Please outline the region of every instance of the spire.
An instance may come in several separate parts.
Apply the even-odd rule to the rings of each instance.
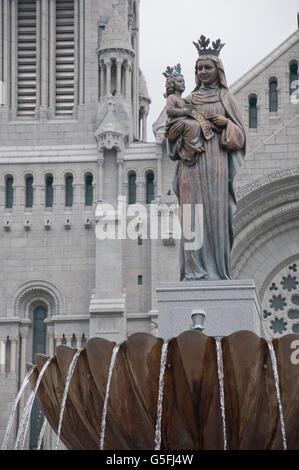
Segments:
[[[128,51],[133,54],[133,51],[131,41],[131,36],[127,24],[127,20],[125,16],[119,14],[118,8],[119,4],[113,2],[113,12],[105,29],[103,33],[102,39],[99,50],[101,51],[115,49],[119,49]]]

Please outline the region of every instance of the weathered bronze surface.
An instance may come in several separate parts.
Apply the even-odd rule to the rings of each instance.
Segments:
[[[166,128],[167,146],[170,159],[177,160],[173,189],[178,198],[181,210],[181,225],[184,232],[183,205],[191,205],[192,232],[200,231],[195,225],[195,205],[203,205],[203,242],[201,248],[186,249],[186,233],[182,235],[180,255],[180,281],[232,279],[230,256],[233,240],[232,218],[236,208],[236,200],[233,182],[237,171],[245,155],[245,146],[246,136],[239,109],[234,97],[229,92],[222,62],[218,55],[223,45],[220,40],[213,42],[213,48],[208,48],[210,41],[202,36],[199,42],[195,44],[199,53],[199,58],[196,63],[195,72],[196,89],[183,100],[182,95],[185,88],[183,76],[178,70],[168,67],[167,72],[166,91],[167,99],[166,110],[168,117]]]
[[[224,449],[224,443],[215,339],[196,331],[188,331],[169,341],[165,374],[162,421],[162,450]],[[240,331],[222,339],[224,378],[225,417],[228,449],[283,449],[279,409],[269,348],[265,340],[248,331]],[[121,347],[117,355],[112,377],[107,417],[104,449],[133,450],[154,449],[161,353],[163,340],[144,333],[133,334]],[[70,386],[62,424],[61,439],[69,449],[99,449],[102,414],[109,369],[114,343],[98,338],[89,340],[86,348],[81,351]],[[298,335],[288,335],[273,341],[278,366],[281,399],[283,409],[288,449],[299,449],[299,367],[290,361],[291,345]],[[38,400],[52,428],[57,432],[60,410],[68,368],[76,350],[66,346],[59,346],[42,379],[37,395]],[[33,388],[36,383],[38,374],[46,360],[47,356],[37,355],[37,366],[30,379]]]

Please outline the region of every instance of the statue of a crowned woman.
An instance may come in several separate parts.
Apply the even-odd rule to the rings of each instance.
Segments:
[[[181,223],[183,215],[182,207],[186,204],[191,206],[201,205],[203,212],[203,240],[200,248],[191,249],[184,236],[183,230],[180,253],[180,281],[207,280],[227,280],[232,279],[230,260],[230,253],[233,242],[233,232],[232,221],[236,206],[236,200],[233,183],[237,171],[245,155],[245,146],[246,136],[239,109],[234,97],[228,91],[224,69],[219,54],[223,45],[220,40],[212,43],[213,47],[209,47],[210,40],[202,36],[196,45],[199,55],[195,68],[196,89],[182,102],[182,75],[176,70],[167,77],[168,88],[173,82],[172,93],[167,102],[166,109],[169,117],[166,130],[169,157],[177,162],[173,187],[180,204]],[[191,223],[194,228],[194,211],[191,210]],[[176,112],[175,107],[181,108]]]

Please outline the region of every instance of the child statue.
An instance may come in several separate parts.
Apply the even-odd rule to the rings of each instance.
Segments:
[[[175,67],[167,67],[167,71],[162,74],[166,77],[166,95],[167,100],[166,107],[166,113],[168,117],[166,124],[165,137],[167,137],[169,155],[171,159],[176,160],[181,159],[189,166],[193,166],[199,154],[205,151],[204,140],[209,140],[214,136],[212,124],[206,119],[202,113],[196,112],[191,103],[181,97],[185,89],[185,82],[184,77],[181,72],[181,67],[179,63]]]

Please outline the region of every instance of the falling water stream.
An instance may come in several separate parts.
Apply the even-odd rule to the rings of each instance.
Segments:
[[[41,448],[42,443],[44,436],[47,423],[47,419],[45,417],[39,436],[37,446],[37,450],[40,450]]]
[[[110,391],[110,387],[112,376],[114,366],[116,358],[120,345],[116,345],[113,350],[111,358],[107,383],[104,403],[102,415],[101,428],[100,446],[100,450],[103,450],[104,446],[105,431],[106,425],[107,408]]]
[[[22,384],[18,393],[15,399],[9,419],[5,434],[4,440],[2,446],[1,450],[6,450],[9,437],[14,420],[15,415],[19,401],[26,387],[29,382],[29,379],[34,369],[35,368],[31,368],[27,373]]]
[[[277,364],[276,356],[272,341],[271,340],[267,340],[268,347],[270,352],[271,359],[275,382],[276,392],[278,401],[280,417],[281,430],[282,436],[283,446],[284,450],[287,450],[286,434],[285,429],[285,425],[283,411],[280,393],[279,378]]]
[[[34,391],[31,391],[23,410],[19,425],[17,436],[15,443],[15,450],[18,449],[19,442],[22,437],[24,434],[26,426],[27,420],[29,420],[29,411],[31,408],[33,404],[34,398]]]
[[[69,387],[79,356],[81,351],[79,350],[78,350],[73,357],[68,369],[67,374],[66,380],[63,397],[60,411],[59,422],[57,434],[57,438],[56,443],[55,450],[57,450],[59,443],[61,430],[64,411],[67,398],[68,394]]]
[[[219,390],[220,388],[220,400],[223,428],[224,450],[227,450],[226,423],[225,416],[225,409],[224,388],[224,382],[223,361],[222,350],[221,339],[216,337],[217,362],[218,366]]]
[[[160,366],[159,387],[157,407],[157,416],[155,434],[155,450],[160,450],[161,444],[161,435],[162,413],[163,396],[164,386],[164,379],[167,356],[168,343],[169,342],[165,341],[162,347],[161,356]]]
[[[42,368],[38,377],[34,391],[32,391],[28,399],[24,409],[15,444],[15,449],[18,449],[19,442],[23,434],[23,438],[21,448],[23,450],[25,444],[25,440],[27,432],[29,425],[31,413],[35,397],[39,386],[43,376],[46,370],[52,359],[51,356],[45,363]]]

